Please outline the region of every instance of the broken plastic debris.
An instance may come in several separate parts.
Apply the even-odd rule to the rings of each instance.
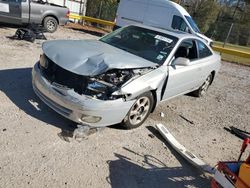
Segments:
[[[148,135],[150,138],[154,138],[156,136],[152,134],[148,134]]]
[[[58,135],[61,139],[67,142],[69,142],[75,140],[79,142],[80,142],[87,139],[88,137],[89,136],[102,130],[104,130],[104,127],[100,128],[93,128],[86,125],[77,125],[77,128],[73,131],[64,130],[60,133]],[[69,139],[72,138],[71,140]]]
[[[194,123],[193,121],[188,119],[182,115],[179,115],[180,117],[186,121],[191,124],[195,124]]]
[[[160,114],[161,117],[165,117],[165,115],[162,111]]]
[[[37,111],[41,111],[41,109],[37,106],[40,105],[36,102],[32,100],[29,100],[29,102]]]
[[[76,141],[81,141],[87,137],[90,130],[90,128],[91,127],[87,126],[78,125],[78,128],[75,129],[73,133],[73,139],[78,140]]]

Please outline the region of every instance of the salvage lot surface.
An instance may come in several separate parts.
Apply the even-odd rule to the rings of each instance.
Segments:
[[[121,130],[118,125],[107,128],[91,136],[80,143],[71,139],[67,143],[57,135],[64,130],[73,131],[73,124],[50,109],[37,98],[32,90],[31,79],[31,69],[41,53],[41,45],[43,41],[37,41],[33,44],[25,41],[14,41],[5,37],[15,34],[14,28],[1,27],[0,32],[0,99],[1,103],[0,112],[0,187],[120,187],[209,187],[209,177],[202,174],[184,160],[168,145],[164,144],[162,139],[154,128],[155,123],[163,123],[177,139],[181,143],[210,165],[214,165],[220,160],[232,160],[237,159],[242,142],[237,138],[224,130],[223,127],[235,126],[249,131],[250,111],[250,68],[243,66],[227,63],[223,63],[220,73],[204,98],[195,98],[187,95],[176,98],[170,101],[161,103],[142,126],[133,130]],[[77,39],[98,38],[83,32],[60,28],[55,34],[45,34],[49,40],[58,39]],[[183,119],[180,115],[193,122],[193,124]],[[166,117],[159,116],[162,111]]]

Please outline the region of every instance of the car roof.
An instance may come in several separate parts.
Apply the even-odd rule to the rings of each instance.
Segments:
[[[176,30],[172,30],[164,29],[156,27],[148,26],[141,24],[132,24],[128,26],[135,26],[148,29],[160,32],[166,34],[174,36],[178,38],[178,39],[191,38],[199,39],[200,41],[200,38],[195,35],[187,33],[182,31]]]

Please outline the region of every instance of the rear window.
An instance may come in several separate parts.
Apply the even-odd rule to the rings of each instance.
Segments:
[[[119,29],[104,37],[99,40],[101,41],[133,54],[141,57],[147,60],[151,61],[160,65],[163,64],[175,45],[178,40],[178,38],[171,35],[148,29],[135,26],[129,26],[124,28]]]

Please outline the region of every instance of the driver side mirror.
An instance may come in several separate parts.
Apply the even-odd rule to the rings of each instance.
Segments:
[[[187,66],[189,65],[190,61],[189,59],[181,57],[177,57],[179,58],[174,59],[172,65]]]

